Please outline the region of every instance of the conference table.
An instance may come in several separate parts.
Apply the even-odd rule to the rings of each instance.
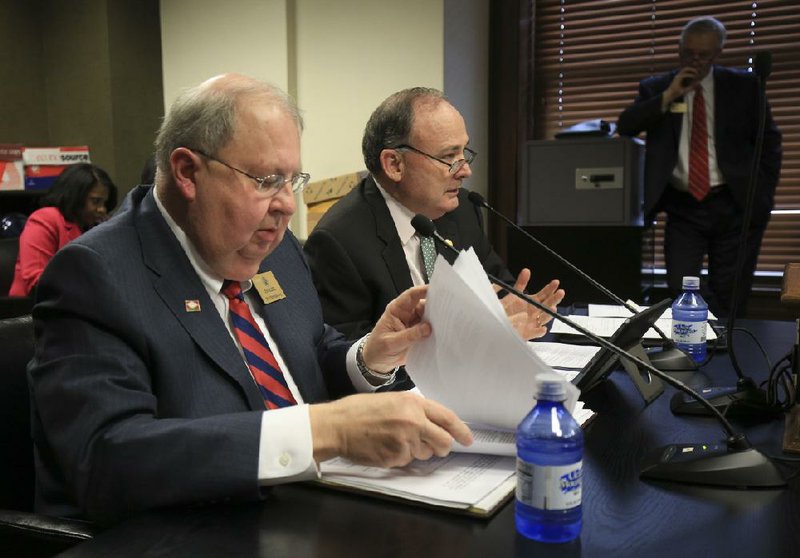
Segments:
[[[800,557],[800,480],[793,478],[786,489],[742,490],[706,488],[640,481],[639,465],[653,449],[672,443],[721,441],[725,433],[714,418],[673,416],[668,403],[675,391],[670,385],[652,404],[646,406],[627,375],[618,370],[585,396],[588,406],[598,413],[585,428],[583,504],[583,529],[580,537],[571,543],[551,544],[533,542],[515,533],[513,499],[491,518],[484,519],[305,484],[277,486],[264,502],[156,510],[134,516],[60,555],[65,558],[190,557],[414,557],[576,556],[587,557]],[[740,320],[736,325],[753,331],[774,363],[791,349],[794,338],[794,322]],[[734,427],[745,432],[754,446],[771,456],[792,457],[782,452],[784,418],[732,422]],[[710,384],[733,385],[736,378],[727,353],[719,353],[698,373],[676,373],[696,387]],[[736,357],[747,375],[764,380],[769,370],[759,350],[746,335],[736,334]],[[785,464],[787,475],[800,468],[800,464]]]

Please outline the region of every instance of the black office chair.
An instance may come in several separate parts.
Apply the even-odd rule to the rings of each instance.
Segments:
[[[13,237],[11,238],[0,238],[0,319],[20,316],[31,313],[33,302],[33,297],[7,297],[14,275],[15,266],[19,248],[19,237]]]
[[[33,444],[31,439],[30,408],[26,371],[27,364],[33,355],[34,343],[32,319],[30,315],[16,318],[0,320],[0,445],[3,449],[3,455],[0,459],[0,550],[3,555],[28,558],[53,556],[79,543],[91,538],[97,530],[93,524],[83,521],[51,517],[33,512],[34,484]]]

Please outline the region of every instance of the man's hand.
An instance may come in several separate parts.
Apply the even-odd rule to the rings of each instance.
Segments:
[[[552,318],[551,316],[512,294],[509,293],[500,301],[512,325],[522,338],[526,340],[542,337],[547,333],[546,325]],[[553,280],[537,293],[530,297],[554,311],[565,296],[565,291],[559,288],[559,280]],[[530,269],[525,268],[519,274],[514,285],[515,289],[522,292],[529,282],[531,275]]]
[[[364,346],[363,353],[364,362],[370,369],[380,372],[385,372],[404,364],[408,349],[416,342],[430,335],[431,331],[430,324],[421,321],[424,311],[424,298],[427,293],[427,286],[419,286],[408,289],[387,305],[386,309],[376,324]]]
[[[466,447],[473,442],[472,432],[451,410],[436,402],[411,392],[392,392],[354,395],[333,402],[309,406],[315,460],[319,462],[338,456],[344,457],[358,464],[383,467],[399,467],[407,464],[414,459],[428,459],[435,455],[442,457],[450,452],[454,439]]]
[[[682,96],[695,86],[698,75],[698,70],[690,66],[687,66],[682,68],[677,72],[669,86],[662,94],[662,109],[666,110],[670,103],[676,99]]]

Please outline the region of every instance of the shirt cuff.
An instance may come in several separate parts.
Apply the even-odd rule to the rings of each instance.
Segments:
[[[379,388],[389,384],[395,380],[394,374],[384,384],[373,385],[366,379],[358,368],[356,356],[358,348],[364,338],[362,338],[353,343],[347,353],[346,358],[346,367],[348,375],[357,392],[366,393],[375,391]]]
[[[318,479],[321,475],[313,458],[313,445],[308,405],[303,404],[262,412],[258,473],[259,484],[263,486]]]

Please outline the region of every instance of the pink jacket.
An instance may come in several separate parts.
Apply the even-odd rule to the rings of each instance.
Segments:
[[[33,212],[29,217],[19,239],[19,253],[16,261],[14,278],[9,292],[9,296],[29,296],[37,283],[41,274],[49,261],[57,250],[81,235],[81,231],[78,225],[67,221],[57,207],[44,207]]]

